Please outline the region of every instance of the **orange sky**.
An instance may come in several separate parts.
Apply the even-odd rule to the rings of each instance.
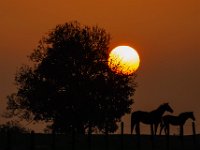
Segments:
[[[145,110],[149,111],[155,108],[163,102],[169,102],[175,110],[175,114],[185,111],[194,111],[197,119],[197,131],[200,132],[200,87],[200,39],[200,0],[175,0],[171,1],[167,0],[89,0],[84,1],[80,0],[75,1],[69,0],[36,0],[32,1],[22,0],[8,0],[0,2],[0,85],[1,115],[5,110],[6,96],[14,91],[15,87],[13,86],[15,70],[22,64],[27,62],[26,56],[31,53],[43,35],[58,24],[77,19],[80,23],[90,25],[98,25],[106,29],[112,36],[111,47],[125,43],[130,45],[137,49],[141,58],[141,65],[138,72],[137,81],[139,85],[134,97],[135,101],[133,105],[133,110]],[[129,126],[130,116],[124,118],[127,127],[126,132],[130,130]],[[191,121],[186,126],[188,134],[192,133],[190,127]],[[148,132],[149,127],[144,127],[143,132]],[[0,122],[4,122],[1,117]],[[173,132],[177,132],[176,127]]]

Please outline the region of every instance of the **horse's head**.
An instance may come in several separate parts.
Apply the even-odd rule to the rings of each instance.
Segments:
[[[195,120],[194,113],[192,112],[188,112],[188,114],[189,118],[191,118],[194,122]]]
[[[164,110],[165,108],[165,111],[167,111],[171,113],[173,113],[173,109],[170,107],[168,103],[164,103],[162,106]]]

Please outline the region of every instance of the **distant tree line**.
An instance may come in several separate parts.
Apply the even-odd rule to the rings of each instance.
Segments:
[[[8,132],[13,133],[30,133],[31,131],[31,130],[22,126],[22,125],[15,121],[9,121],[4,124],[0,124],[0,133],[2,133],[7,134]]]

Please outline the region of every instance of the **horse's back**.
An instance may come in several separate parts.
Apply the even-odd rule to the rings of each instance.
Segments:
[[[136,111],[132,113],[131,118],[133,122],[137,122],[150,123],[151,122],[151,118],[153,117],[151,117],[149,112],[141,111]]]
[[[176,116],[170,115],[166,115],[162,117],[163,120],[176,119],[178,117]]]
[[[136,111],[134,112],[133,112],[131,116],[134,116],[132,117],[137,116],[142,116],[150,114],[148,113],[150,112],[140,111]]]
[[[180,119],[176,116],[170,115],[166,115],[162,117],[162,121],[166,124],[171,124],[176,125],[179,120]]]

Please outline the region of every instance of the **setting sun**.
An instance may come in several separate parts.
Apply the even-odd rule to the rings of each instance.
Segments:
[[[112,71],[117,72],[115,73],[129,75],[133,73],[137,70],[139,66],[140,60],[139,56],[136,50],[135,50],[129,46],[118,46],[112,50],[109,55],[108,64]]]

